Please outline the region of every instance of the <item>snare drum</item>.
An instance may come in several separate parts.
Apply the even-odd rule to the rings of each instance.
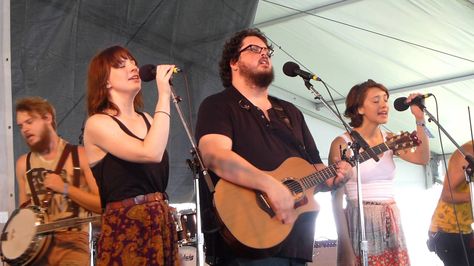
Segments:
[[[47,250],[51,242],[51,234],[38,234],[37,229],[37,225],[41,225],[48,222],[48,216],[39,206],[30,206],[29,207],[15,210],[5,226],[1,235],[1,250],[2,260],[11,265],[23,265],[32,263],[41,257]]]
[[[197,265],[197,259],[196,257],[197,251],[196,247],[188,245],[184,245],[179,247],[179,255],[180,265],[185,266],[193,266]]]
[[[178,251],[179,253],[179,258],[180,264],[178,265],[185,266],[196,266],[197,264],[198,259],[197,248],[193,245],[183,245],[181,246],[180,246]],[[208,264],[204,262],[202,264],[206,266],[210,264]]]
[[[178,230],[178,234],[179,244],[189,244],[196,243],[196,230],[197,232],[196,225],[197,227],[196,219],[197,219],[196,215],[196,211],[192,209],[185,209],[187,210],[183,210],[179,211],[179,222],[181,229],[182,230]]]

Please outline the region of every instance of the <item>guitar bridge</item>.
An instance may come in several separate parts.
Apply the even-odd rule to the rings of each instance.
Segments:
[[[256,191],[255,190],[256,195],[257,205],[272,218],[275,216],[275,212],[272,209],[265,196],[262,192]]]

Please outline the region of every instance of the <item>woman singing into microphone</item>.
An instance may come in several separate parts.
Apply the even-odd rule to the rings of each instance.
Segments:
[[[84,139],[86,152],[99,189],[103,209],[104,209],[101,234],[98,244],[98,265],[178,265],[177,237],[174,222],[167,202],[165,191],[168,181],[169,168],[166,147],[169,133],[170,119],[170,87],[169,82],[175,65],[159,65],[156,70],[156,81],[158,98],[153,115],[138,111],[142,106],[141,82],[136,60],[126,48],[114,46],[102,51],[93,58],[89,67],[87,105],[89,117],[85,126]]]
[[[359,166],[362,186],[363,208],[365,219],[366,237],[368,244],[368,265],[409,265],[409,259],[398,209],[394,200],[393,181],[395,174],[395,167],[392,150],[388,150],[379,156],[379,162],[370,159]],[[382,130],[381,125],[387,123],[389,111],[388,99],[389,95],[388,90],[381,84],[370,79],[352,87],[346,99],[346,105],[345,116],[350,119],[350,124],[371,147],[385,142],[389,133]],[[357,185],[357,175],[354,168],[353,178],[344,185],[333,192],[333,206],[338,234],[338,265],[358,265],[360,261],[359,250],[360,234],[358,210]],[[417,135],[421,143],[415,152],[399,154],[400,158],[416,164],[427,164],[429,160],[429,150],[428,139],[424,130],[424,113],[417,105],[411,105],[411,111],[416,123]],[[332,141],[329,157],[330,162],[341,160],[340,147],[347,147],[347,143],[354,142],[346,132]],[[406,101],[408,105],[418,94],[410,94]],[[346,195],[347,205],[345,209],[341,206],[344,193]]]

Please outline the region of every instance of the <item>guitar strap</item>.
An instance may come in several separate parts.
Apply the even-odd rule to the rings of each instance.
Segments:
[[[41,203],[38,196],[38,192],[37,192],[33,183],[33,177],[31,169],[31,161],[30,163],[31,156],[31,152],[29,152],[27,156],[27,177],[30,188],[31,196],[32,194],[33,201],[36,206],[40,206],[46,208],[47,208],[52,197],[53,193],[50,191],[48,192],[42,202]],[[59,174],[60,174],[61,170],[62,169],[65,162],[70,151],[69,144],[66,144],[66,145],[63,150],[60,158],[55,169],[54,173]]]
[[[73,186],[79,187],[80,179],[80,168],[78,154],[78,149],[76,145],[72,145],[67,143],[62,151],[61,156],[55,168],[54,173],[59,175],[63,167],[70,152],[72,151],[73,171]],[[26,159],[27,167],[26,172],[27,178],[31,193],[33,201],[36,206],[40,206],[45,207],[44,204],[41,204],[39,199],[38,194],[33,184],[33,178],[31,168],[31,152],[29,152]],[[72,201],[73,207],[73,213],[74,217],[77,217],[79,210],[79,205]],[[51,198],[53,193],[46,195],[47,199],[43,200],[43,203],[48,202]]]
[[[291,132],[292,133],[291,135],[293,139],[293,142],[299,151],[301,156],[307,160],[308,162],[312,161],[309,159],[311,158],[308,153],[306,149],[304,144],[302,142],[296,135],[293,129],[293,126],[287,113],[283,107],[281,105],[278,99],[271,97],[269,98],[272,104],[272,106],[279,120],[284,123]]]
[[[31,197],[35,206],[40,206],[40,202],[35,188],[33,182],[33,178],[31,170],[31,165],[30,161],[31,153],[30,151],[27,155],[26,162],[27,163],[26,168],[27,172],[26,170],[27,179],[30,189]],[[24,203],[23,202],[22,207],[26,207],[26,205],[30,202],[28,201]]]
[[[62,169],[69,154],[70,153],[71,153],[73,165],[73,176],[72,185],[79,188],[80,182],[80,168],[78,154],[78,149],[77,145],[73,145],[68,143],[66,143],[66,145],[63,151],[63,152],[54,172],[55,173],[59,175]],[[72,205],[73,211],[72,217],[78,217],[79,211],[79,205],[75,202],[71,200],[70,201],[69,201],[71,205]]]
[[[71,150],[71,146],[70,144],[66,144],[64,148],[60,158],[56,166],[54,173],[59,175],[60,174],[62,169],[69,154]]]
[[[80,175],[81,171],[79,161],[78,150],[78,146],[76,145],[71,145],[72,153],[71,152],[72,157],[73,167],[73,186],[79,188],[80,184]],[[78,217],[79,213],[79,206],[76,202],[72,201],[71,202],[73,206],[73,217]]]
[[[299,151],[301,156],[308,162],[311,162],[311,157],[307,151],[304,144],[302,142],[296,135],[291,124],[289,117],[284,109],[279,102],[279,100],[275,98],[270,98],[271,102],[272,102],[272,106],[276,113],[279,120],[286,124],[288,128],[292,133],[293,141],[297,147]],[[327,191],[332,190],[325,184],[327,183],[321,183],[319,189],[321,191]]]

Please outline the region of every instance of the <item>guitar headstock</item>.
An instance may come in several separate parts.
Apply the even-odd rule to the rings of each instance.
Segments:
[[[387,137],[386,145],[396,154],[398,155],[401,151],[408,151],[406,150],[411,149],[415,148],[421,144],[421,140],[419,140],[416,134],[416,130],[411,133],[404,131],[406,132],[401,132],[400,134]]]

